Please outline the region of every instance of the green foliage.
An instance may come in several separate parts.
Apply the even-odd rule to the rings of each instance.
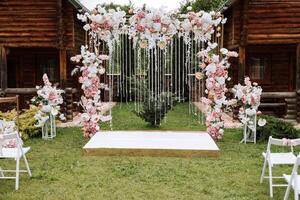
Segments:
[[[170,92],[162,92],[158,94],[150,88],[149,87],[148,81],[151,83],[151,80],[147,80],[146,81],[133,77],[132,80],[133,89],[133,93],[137,94],[142,102],[142,110],[138,112],[134,111],[135,114],[153,127],[157,127],[160,126],[162,121],[166,115],[168,111],[172,108],[172,104],[176,103],[176,99],[172,93]]]
[[[188,10],[186,9],[190,6],[191,6],[193,11],[197,12],[201,10],[208,11],[210,11],[218,9],[225,0],[196,0],[192,2],[190,0],[186,0],[181,3],[180,12],[183,13],[187,13]]]
[[[38,109],[37,107],[33,106],[32,106],[28,109],[24,109],[22,113],[19,116],[19,129],[22,139],[27,139],[38,135],[41,134],[41,129],[35,126],[36,122],[34,116]],[[0,112],[0,119],[10,120],[14,120],[16,116],[16,111],[15,109],[7,112]]]
[[[266,119],[267,122],[265,126],[262,127],[258,126],[257,127],[257,137],[258,141],[267,141],[269,137],[270,136],[271,136],[275,138],[288,138],[292,139],[294,138],[298,138],[300,131],[295,128],[294,127],[291,123],[283,121],[283,120],[270,116],[266,116],[264,115],[259,117],[260,118]]]
[[[174,98],[172,93],[163,93],[159,94],[156,96],[151,92],[147,91],[147,94],[149,94],[145,99],[143,103],[142,111],[139,112],[135,112],[137,116],[141,118],[146,122],[155,127],[160,126],[161,122],[164,118],[169,110],[173,107],[171,105],[172,99],[174,102]]]

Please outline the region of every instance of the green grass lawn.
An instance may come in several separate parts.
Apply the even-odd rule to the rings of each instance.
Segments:
[[[87,157],[82,155],[82,147],[88,140],[83,138],[79,128],[67,128],[58,130],[57,138],[50,141],[45,141],[39,138],[35,138],[24,142],[32,148],[28,155],[29,163],[34,177],[30,178],[25,174],[21,175],[20,190],[15,192],[13,180],[0,180],[0,199],[6,200],[43,199],[63,200],[74,199],[97,199],[101,200],[112,199],[126,200],[137,199],[156,199],[160,200],[177,199],[188,200],[192,199],[199,200],[243,199],[256,200],[268,199],[268,183],[258,184],[262,165],[261,153],[266,145],[262,144],[240,144],[241,130],[226,130],[224,140],[217,143],[221,150],[221,156],[217,158],[168,158],[146,157]],[[188,104],[181,104],[168,114],[167,122],[162,125],[161,130],[205,130],[203,126],[199,125],[196,117],[188,116]],[[121,109],[117,106],[113,110],[114,118],[113,130],[123,130],[151,129],[132,113],[132,105],[127,106],[123,104]],[[285,188],[275,188],[275,199],[283,199]],[[290,168],[282,168],[276,173],[289,172]],[[5,161],[0,159],[0,166],[7,166]],[[10,162],[9,166],[14,166],[14,162]],[[104,128],[108,129],[107,124]]]

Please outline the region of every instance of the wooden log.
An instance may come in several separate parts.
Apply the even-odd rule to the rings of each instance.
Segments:
[[[73,119],[73,95],[72,90],[74,89],[70,88],[66,88],[65,90],[66,102],[66,110],[65,108],[66,114],[65,112],[66,116],[66,117],[68,121],[72,121]]]
[[[296,98],[297,96],[296,92],[263,92],[261,96],[263,98]]]
[[[7,94],[35,94],[37,91],[37,89],[35,88],[7,88],[3,91]]]

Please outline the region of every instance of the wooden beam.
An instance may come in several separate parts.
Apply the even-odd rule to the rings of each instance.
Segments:
[[[7,94],[35,94],[37,91],[37,89],[35,88],[7,88],[3,91]]]
[[[4,90],[7,88],[7,59],[6,50],[4,46],[0,46],[0,63],[1,79],[1,89]]]
[[[241,44],[241,46],[245,46],[247,45],[248,37],[248,21],[249,15],[248,17],[249,4],[249,0],[245,0],[241,2],[243,2],[242,8],[242,12],[241,27],[240,46]]]
[[[59,58],[60,68],[59,66],[60,72],[60,76],[61,86],[64,86],[64,84],[67,79],[67,54],[65,49],[60,49],[59,52]]]

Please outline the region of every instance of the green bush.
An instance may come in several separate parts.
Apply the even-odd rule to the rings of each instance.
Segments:
[[[259,126],[257,126],[257,137],[258,141],[262,142],[263,141],[267,141],[269,137],[270,136],[281,139],[282,138],[290,138],[288,139],[298,138],[300,134],[300,130],[298,130],[290,123],[274,117],[270,116],[263,115],[258,118],[261,118],[266,119],[267,122],[265,126],[261,127]]]
[[[38,109],[38,108],[34,106],[30,106],[30,108],[28,109],[24,109],[20,115],[19,116],[19,129],[22,139],[27,139],[36,136],[41,135],[41,130],[40,128],[35,126],[36,122],[34,116]],[[14,119],[16,116],[16,111],[15,109],[7,112],[0,112],[0,119],[9,120],[14,120]]]
[[[137,116],[141,118],[146,122],[155,127],[160,126],[161,122],[164,118],[167,113],[172,107],[170,103],[173,101],[174,104],[174,98],[172,93],[162,93],[156,96],[152,95],[147,95],[143,103],[142,110],[139,112],[134,112]],[[146,93],[149,94],[149,92]]]

